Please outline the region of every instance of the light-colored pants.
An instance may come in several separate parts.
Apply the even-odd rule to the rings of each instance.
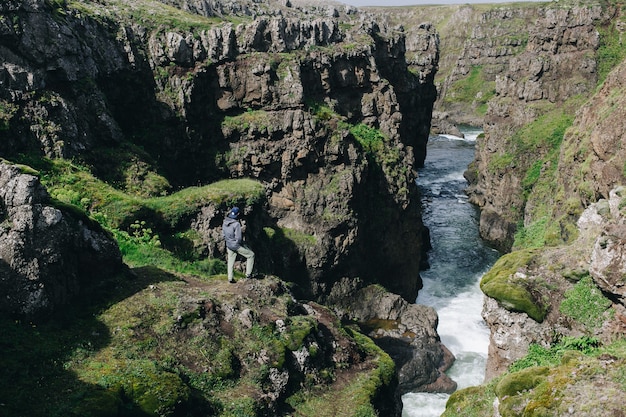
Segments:
[[[227,271],[228,275],[228,280],[233,282],[234,278],[234,272],[233,274],[234,264],[238,253],[246,258],[246,277],[249,277],[253,273],[255,255],[254,252],[245,246],[241,246],[236,252],[232,250],[227,248],[227,263],[228,267]]]

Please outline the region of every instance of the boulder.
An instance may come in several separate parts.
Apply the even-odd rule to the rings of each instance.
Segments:
[[[34,316],[55,310],[69,303],[76,297],[99,286],[119,273],[123,267],[120,251],[112,236],[76,208],[66,207],[53,201],[36,176],[22,172],[18,166],[0,163],[0,312],[18,316]]]

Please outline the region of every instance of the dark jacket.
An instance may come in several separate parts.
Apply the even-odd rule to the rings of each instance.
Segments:
[[[225,240],[226,245],[228,249],[235,251],[239,249],[243,245],[241,226],[240,222],[236,219],[226,217],[223,222],[222,229],[222,234]]]

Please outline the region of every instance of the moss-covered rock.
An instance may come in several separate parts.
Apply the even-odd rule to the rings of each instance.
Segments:
[[[522,250],[505,255],[499,259],[489,272],[483,277],[480,283],[481,290],[488,296],[497,300],[499,304],[510,311],[523,312],[538,322],[542,322],[548,311],[548,304],[541,297],[541,291],[535,290],[538,285],[535,279],[528,279],[527,275],[522,272],[531,263],[537,252],[533,250]]]
[[[506,397],[515,395],[523,391],[530,390],[545,380],[546,376],[549,371],[549,367],[532,367],[504,376],[496,386],[495,388],[495,392],[498,397]]]

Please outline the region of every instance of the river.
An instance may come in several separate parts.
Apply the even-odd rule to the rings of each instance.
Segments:
[[[501,254],[486,245],[479,235],[478,229],[479,213],[477,208],[469,203],[464,191],[467,185],[463,173],[474,157],[476,136],[482,131],[471,128],[463,128],[464,138],[448,135],[429,137],[425,166],[419,172],[418,185],[422,194],[423,221],[430,230],[432,249],[429,253],[430,268],[421,274],[424,285],[417,298],[417,303],[432,306],[439,315],[438,332],[442,341],[456,357],[454,365],[447,373],[462,388],[483,383],[489,338],[489,331],[481,316],[483,295],[479,288],[479,280]],[[443,413],[449,394],[408,393],[403,396],[403,417],[438,417]]]

